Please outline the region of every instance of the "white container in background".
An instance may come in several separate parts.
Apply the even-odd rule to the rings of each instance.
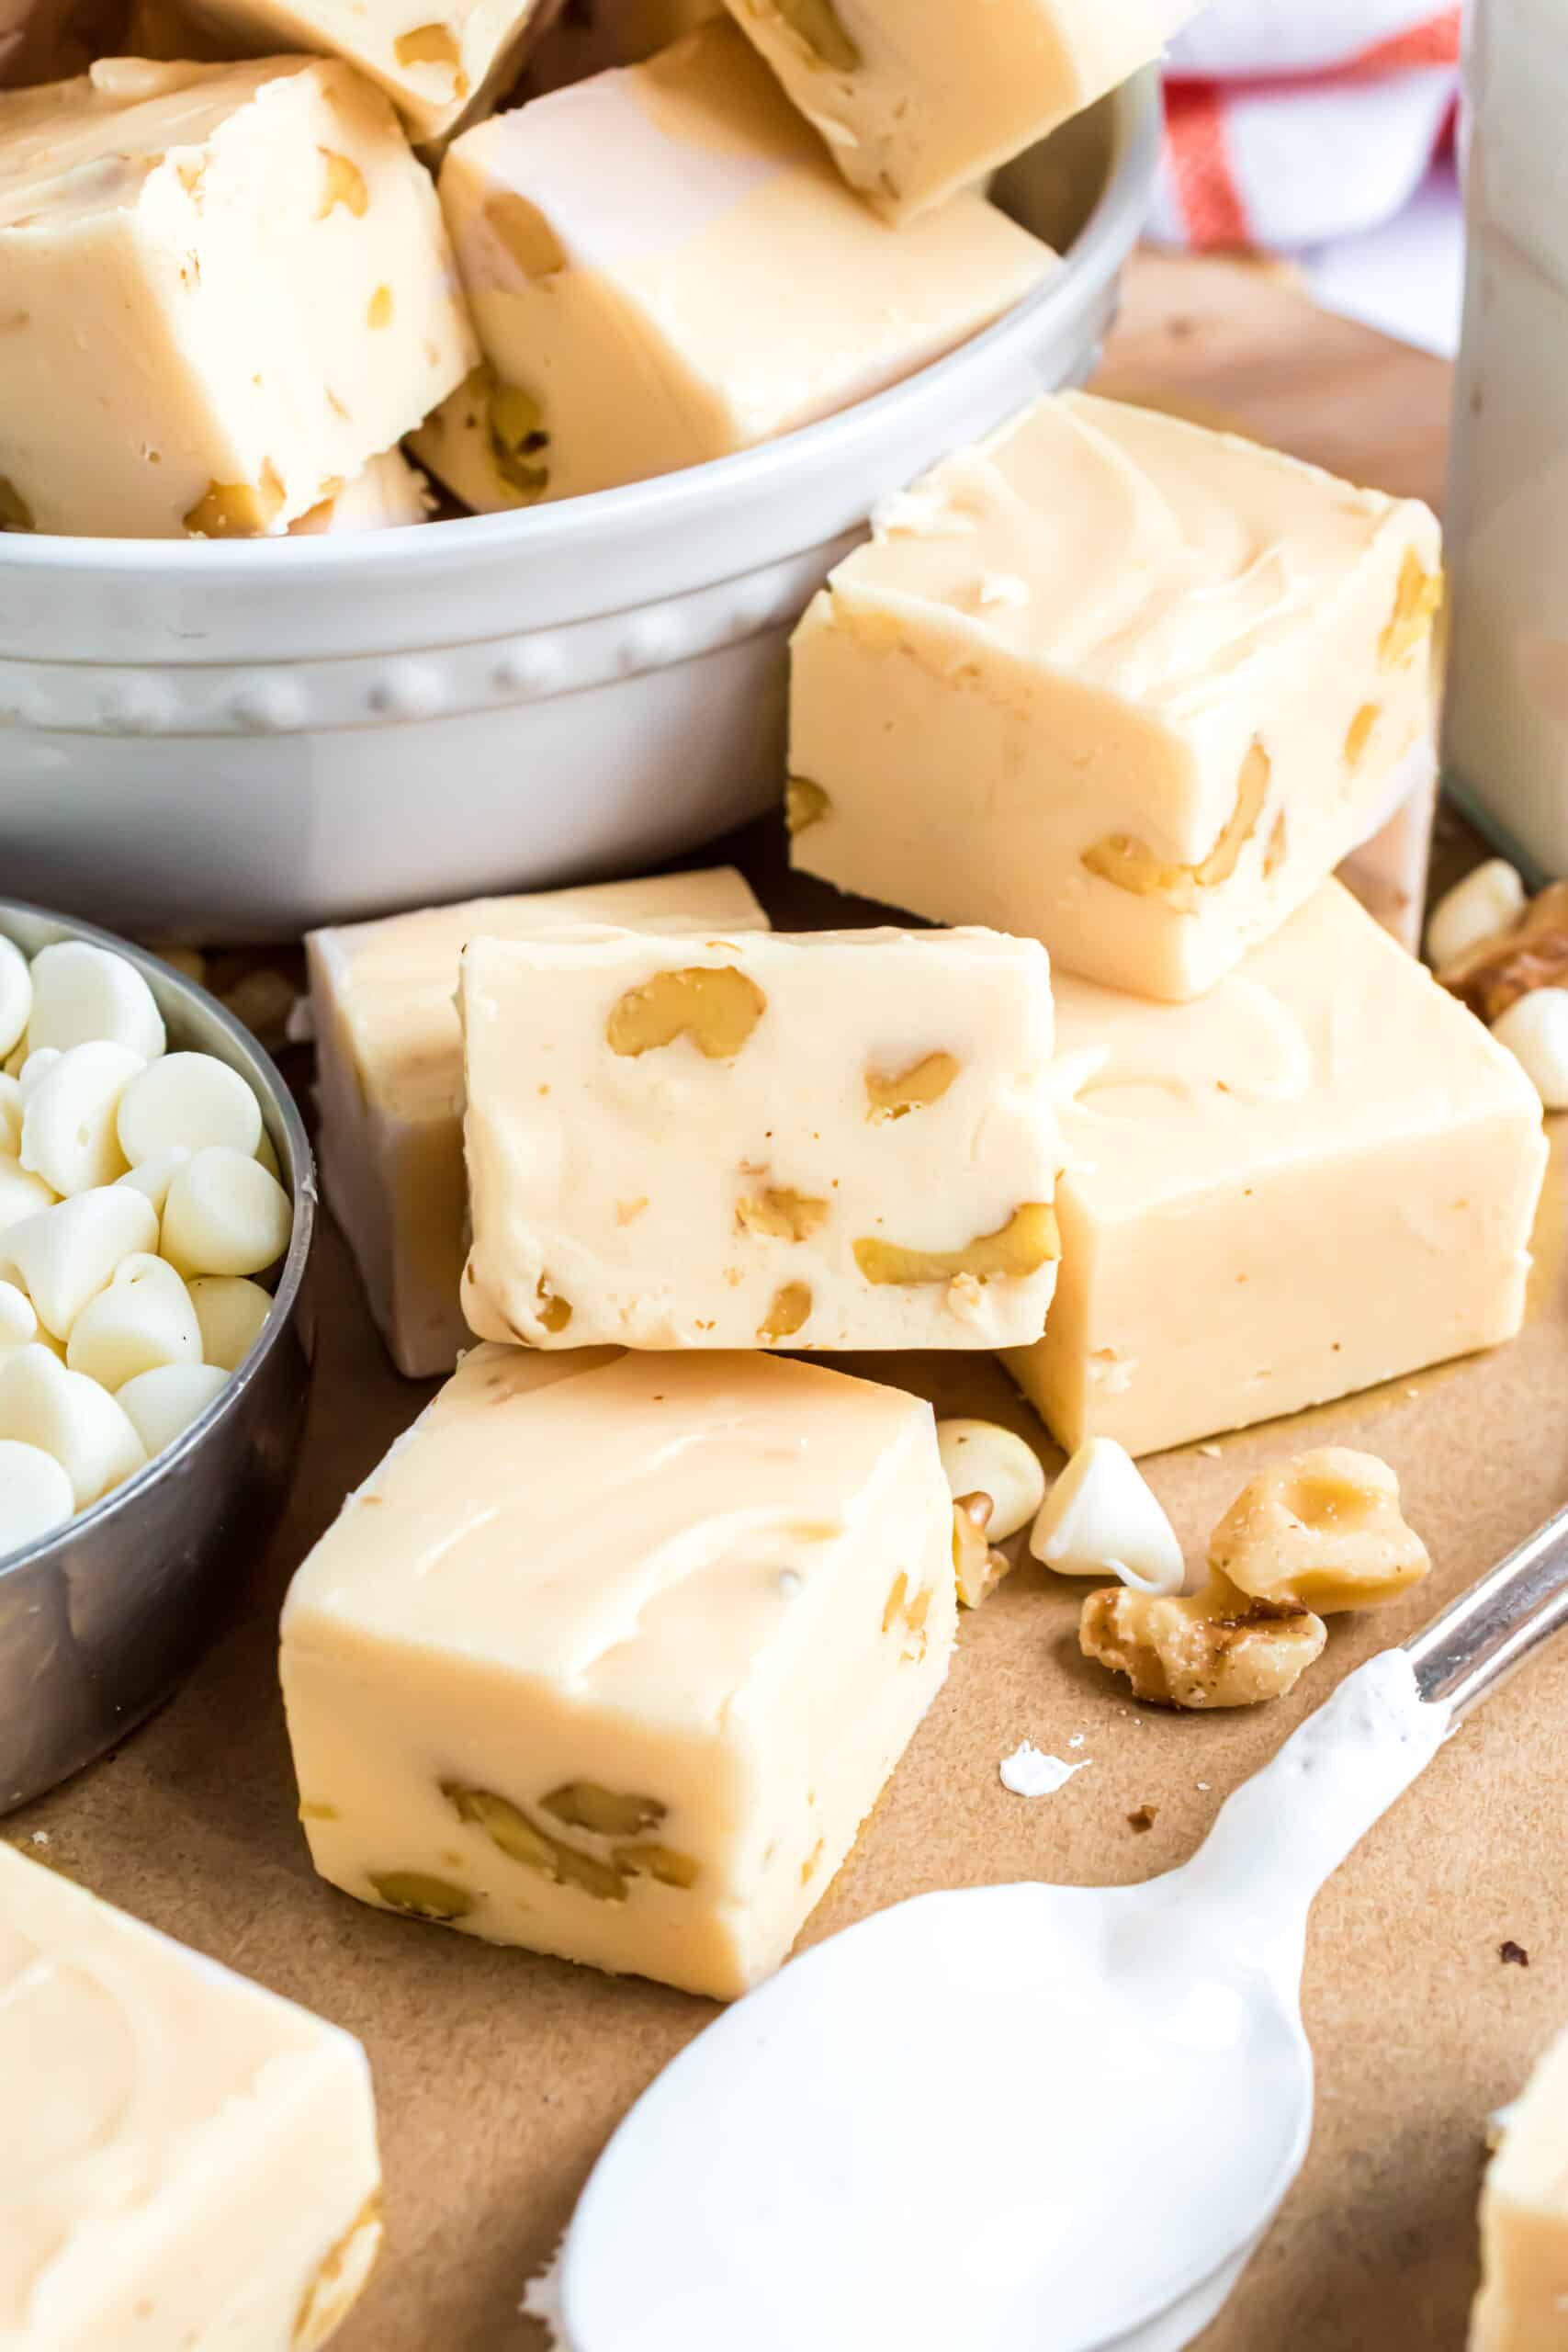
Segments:
[[[1450,603],[1450,659],[1443,740],[1444,783],[1495,842],[1540,878],[1568,876],[1568,0],[1474,0],[1468,34],[1467,277],[1447,523]]]

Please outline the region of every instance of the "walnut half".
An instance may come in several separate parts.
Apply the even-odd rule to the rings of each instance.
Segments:
[[[1568,985],[1568,880],[1551,884],[1530,903],[1514,928],[1483,940],[1438,972],[1441,983],[1489,1025],[1523,996],[1543,987]]]
[[[1208,1554],[1211,1568],[1245,1595],[1325,1614],[1392,1601],[1427,1574],[1431,1564],[1425,1545],[1401,1515],[1399,1479],[1380,1458],[1343,1447],[1326,1447],[1270,1465],[1247,1483],[1213,1532]]]
[[[1323,1650],[1327,1632],[1320,1618],[1292,1604],[1248,1597],[1216,1574],[1196,1597],[1152,1596],[1116,1586],[1097,1590],[1085,1602],[1080,1620],[1080,1646],[1085,1655],[1126,1676],[1139,1700],[1192,1709],[1224,1709],[1254,1704],[1286,1694]]]

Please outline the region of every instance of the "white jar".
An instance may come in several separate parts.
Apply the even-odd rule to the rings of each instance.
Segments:
[[[1475,0],[1468,33],[1466,188],[1469,244],[1463,334],[1456,391],[1448,526],[1451,616],[1443,751],[1446,784],[1496,842],[1540,878],[1568,875],[1568,0]]]

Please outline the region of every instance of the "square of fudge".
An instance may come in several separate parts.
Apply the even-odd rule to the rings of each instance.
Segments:
[[[727,0],[733,17],[765,58],[801,115],[816,127],[844,179],[888,220],[904,222],[979,180],[1160,55],[1165,43],[1197,10],[1198,0],[990,0],[981,12],[959,5],[910,8],[909,0]]]
[[[877,392],[953,348],[1010,308],[1056,266],[1054,253],[972,190],[902,235],[874,218],[844,187],[817,141],[739,33],[723,19],[637,67],[602,74],[479,125],[454,144],[441,168],[440,194],[487,365],[417,436],[414,453],[471,505],[489,510],[587,492],[691,467],[791,431]]]
[[[1513,1337],[1523,1317],[1532,1225],[1548,1155],[1538,1097],[1513,1058],[1337,882],[1330,882],[1210,994],[1188,1005],[1161,1005],[1059,975],[1055,987],[1066,1165],[1057,1195],[1063,1260],[1044,1340],[1007,1359],[1021,1385],[1065,1448],[1109,1436],[1139,1455],[1317,1405]]]
[[[997,1347],[1039,1337],[1053,1292],[1058,1240],[1052,1204],[1061,1143],[1046,1080],[1053,1040],[1048,962],[1037,943],[976,931],[672,938],[604,930],[529,941],[473,940],[464,952],[461,984],[472,1241],[462,1285],[464,1313],[476,1333],[539,1347],[873,1349]]]
[[[1472,2316],[1468,2352],[1551,2352],[1562,2340],[1568,2302],[1568,2030],[1550,2044],[1518,2098],[1507,2109],[1500,2143],[1487,2169],[1480,2207],[1483,2277]]]
[[[946,1674],[956,1617],[950,1497],[928,1404],[892,1389],[768,1355],[558,1353],[476,1349],[299,1569],[283,1612],[281,1672],[303,1821],[317,1871],[348,1894],[480,1937],[730,1998],[776,1968],[829,1883]]]
[[[398,1370],[414,1378],[449,1373],[471,1338],[458,1298],[467,1247],[468,1200],[462,1139],[463,1058],[457,995],[461,950],[473,937],[523,938],[589,923],[626,923],[654,933],[766,930],[767,918],[741,876],[730,867],[597,886],[469,901],[310,933],[305,944],[322,1115],[318,1148],[325,1194],[357,1261],[371,1308]]]
[[[238,537],[277,533],[343,488],[463,379],[476,356],[437,201],[385,99],[340,62],[276,58],[217,67],[107,60],[80,80],[0,96],[0,511],[9,528],[118,537]]]
[[[552,13],[540,0],[178,0],[183,12],[235,53],[295,48],[339,56],[383,91],[396,107],[412,140],[424,148],[446,139],[467,119],[481,117],[503,96],[538,20]]]
[[[1198,996],[1289,917],[1378,821],[1397,771],[1429,737],[1431,621],[1440,590],[1438,523],[1425,505],[1354,488],[1282,454],[1165,415],[1080,393],[1044,398],[882,509],[873,541],[848,557],[810,606],[793,641],[794,863],[838,885],[939,921],[981,922],[1041,937],[1058,968],[1165,1001]]]
[[[349,2034],[177,1943],[0,1842],[0,2081],[5,2089],[6,2225],[0,2232],[0,2309],[13,2352],[162,2352],[220,2341],[240,2352],[302,2352],[325,2344],[367,2279],[380,2243],[379,2170],[371,2082],[363,2049]]]

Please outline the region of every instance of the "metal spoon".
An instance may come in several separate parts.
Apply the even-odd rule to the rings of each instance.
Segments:
[[[1314,2067],[1298,2006],[1309,1906],[1325,1879],[1436,1753],[1453,1725],[1568,1620],[1568,1512],[1564,1510],[1404,1647],[1359,1668],[1223,1808],[1202,1849],[1181,1869],[1137,1887],[1085,1890],[1025,1883],[914,1898],[813,1949],[708,2028],[647,2091],[607,2146],[581,2200],[563,2251],[558,2287],[570,2352],[1168,2352],[1191,2341],[1223,2303],[1299,2170],[1311,2135]]]

